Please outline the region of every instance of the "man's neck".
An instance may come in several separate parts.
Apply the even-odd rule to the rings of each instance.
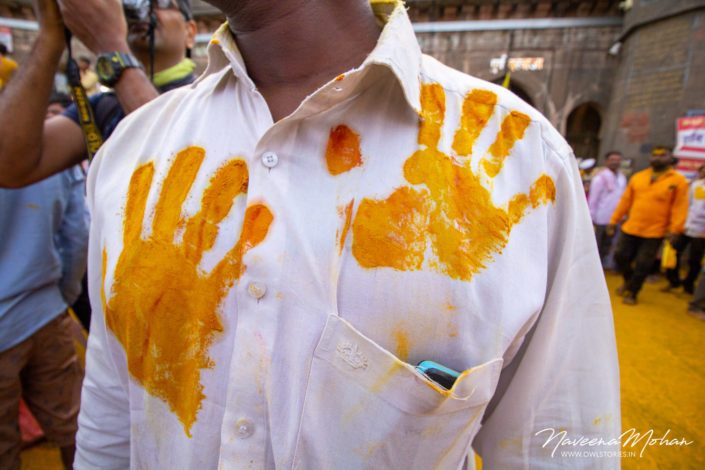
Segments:
[[[361,64],[376,44],[380,31],[369,3],[363,0],[328,1],[295,0],[286,2],[278,1],[232,2],[241,5],[225,12],[243,58],[249,75],[269,105],[272,116],[275,121],[293,112],[303,99],[329,80]]]
[[[155,53],[154,62],[154,74],[163,71],[180,63],[186,57],[182,54],[177,55],[175,54]],[[149,51],[139,51],[133,50],[133,53],[137,59],[141,62],[144,67],[145,72],[149,77],[150,73],[150,58]]]

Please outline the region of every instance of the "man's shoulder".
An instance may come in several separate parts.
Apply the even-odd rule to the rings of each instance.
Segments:
[[[572,150],[565,140],[543,114],[524,101],[510,90],[502,86],[468,74],[453,68],[428,55],[423,54],[420,75],[421,83],[438,83],[443,89],[449,104],[460,106],[468,100],[478,99],[478,104],[486,104],[486,99],[489,95],[494,102],[494,109],[506,114],[512,113],[517,114],[530,121],[530,125],[536,126],[538,131],[537,135],[550,152],[565,159],[572,155]]]

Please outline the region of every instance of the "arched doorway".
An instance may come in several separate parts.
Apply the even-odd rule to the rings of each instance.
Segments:
[[[518,84],[514,81],[510,80],[509,86],[509,90],[511,91],[528,104],[533,107],[534,107],[533,101],[529,94]],[[494,83],[500,85],[503,83],[504,79],[503,77],[491,81]]]
[[[596,105],[592,103],[585,103],[578,106],[568,115],[566,129],[566,139],[572,148],[577,158],[598,158],[599,146],[600,143],[599,136],[602,119]]]

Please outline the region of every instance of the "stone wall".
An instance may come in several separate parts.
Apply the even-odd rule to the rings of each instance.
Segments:
[[[705,1],[672,2],[668,0],[641,0],[627,14],[617,70],[602,143],[602,151],[615,147],[636,160],[636,169],[648,167],[648,157],[653,146],[660,145],[675,146],[675,126],[677,118],[685,116],[688,110],[705,110]]]

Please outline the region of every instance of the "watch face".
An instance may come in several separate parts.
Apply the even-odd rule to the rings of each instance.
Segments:
[[[96,71],[100,78],[104,80],[111,78],[114,72],[113,64],[109,57],[102,56],[98,58],[96,66]]]

